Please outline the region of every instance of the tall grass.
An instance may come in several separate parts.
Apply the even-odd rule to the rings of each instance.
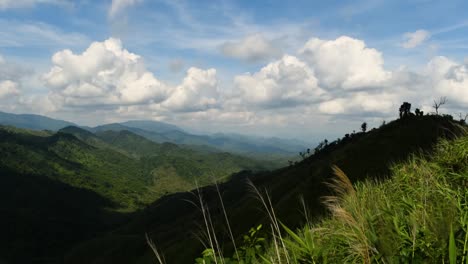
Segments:
[[[324,201],[331,213],[330,217],[316,224],[312,224],[294,232],[286,228],[289,235],[285,240],[290,255],[294,256],[292,263],[468,263],[468,137],[464,136],[451,142],[443,141],[439,143],[433,156],[415,155],[405,163],[394,165],[392,178],[382,183],[368,181],[352,186],[344,173],[335,167],[335,178],[329,184],[336,196],[325,197]],[[266,254],[274,255],[274,249]]]
[[[450,141],[441,141],[430,156],[420,153],[409,158],[407,162],[393,165],[391,178],[383,182],[368,181],[352,184],[344,172],[337,167],[333,167],[335,177],[327,184],[335,194],[322,199],[331,213],[328,217],[316,223],[309,222],[301,229],[293,230],[282,224],[277,217],[270,197],[251,183],[252,192],[258,197],[268,216],[271,233],[269,244],[265,249],[258,250],[263,239],[257,236],[260,228],[252,229],[247,237],[247,244],[236,248],[233,258],[223,256],[209,213],[200,194],[198,202],[204,219],[207,240],[206,249],[196,263],[268,263],[272,264],[343,263],[459,263],[468,264],[468,135]],[[223,207],[225,219],[233,244],[235,240],[229,225],[228,215]],[[302,201],[305,217],[307,218],[306,202]],[[217,189],[219,198],[222,204],[222,197]],[[255,252],[247,257],[246,252]]]

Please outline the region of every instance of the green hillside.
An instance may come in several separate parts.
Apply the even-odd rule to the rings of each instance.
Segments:
[[[261,170],[269,168],[269,164],[226,153],[204,153],[182,148],[172,144],[158,144],[127,131],[115,132],[102,132],[97,135],[76,127],[67,127],[56,133],[21,129],[12,127],[0,127],[0,178],[1,210],[0,232],[2,236],[0,244],[0,262],[5,258],[10,263],[60,263],[57,258],[68,248],[78,241],[91,238],[126,221],[133,213],[164,195],[194,189],[197,183],[201,186],[220,180],[228,179],[231,174],[244,170]]]
[[[236,172],[243,170],[253,170],[268,169],[268,164],[225,153],[209,154],[197,152],[193,150],[181,148],[173,144],[158,144],[127,131],[115,132],[111,131],[101,132],[96,135],[85,130],[75,127],[67,127],[54,134],[49,134],[32,131],[8,128],[0,128],[0,149],[4,157],[0,162],[0,167],[19,173],[38,174],[63,182],[72,186],[92,190],[116,203],[116,207],[125,210],[137,209],[155,200],[164,194],[179,191],[186,191],[195,187],[196,180],[201,185],[210,183],[215,179],[223,179]],[[167,188],[158,182],[158,178],[164,178],[167,171],[182,183],[180,188]]]
[[[326,144],[314,154],[295,165],[274,171],[253,174],[241,173],[225,184],[218,185],[223,198],[224,206],[220,204],[216,188],[212,186],[200,189],[200,193],[209,209],[214,228],[225,253],[230,256],[233,250],[225,224],[225,217],[221,209],[225,208],[231,223],[232,230],[240,244],[244,233],[254,226],[262,224],[267,227],[269,222],[259,203],[246,183],[246,178],[250,179],[259,190],[268,190],[277,216],[283,223],[292,228],[299,227],[305,223],[303,206],[300,201],[301,196],[307,206],[310,220],[319,219],[328,212],[322,203],[321,197],[332,194],[325,183],[330,180],[333,174],[331,170],[332,165],[336,165],[345,171],[353,183],[369,179],[384,180],[391,176],[391,167],[397,162],[405,161],[413,152],[430,153],[436,142],[442,137],[450,139],[464,130],[448,117],[434,116],[410,117],[394,121],[377,129],[364,133],[350,134],[337,141]],[[83,243],[68,254],[66,263],[154,263],[154,257],[143,237],[147,231],[163,253],[168,263],[192,263],[205,247],[195,238],[204,222],[200,210],[187,200],[199,205],[198,197],[192,193],[178,193],[162,198],[134,217],[132,221],[112,233]]]
[[[296,263],[468,263],[468,136],[466,133],[453,141],[441,141],[431,155],[415,154],[405,162],[394,165],[391,170],[391,179],[384,182],[367,181],[353,185],[349,183],[345,174],[336,170],[336,180],[332,186],[335,195],[326,199],[330,216],[317,223],[309,222],[302,228],[294,232],[285,227],[280,229],[285,237],[279,243],[285,246],[276,248],[272,240],[266,251],[259,250],[256,258],[259,263],[273,263],[278,264],[287,262]],[[281,252],[278,258],[277,252]]]

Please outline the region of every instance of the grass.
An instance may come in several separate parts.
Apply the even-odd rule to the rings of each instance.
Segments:
[[[317,263],[468,263],[468,134],[451,141],[443,140],[437,144],[436,149],[430,156],[421,153],[412,155],[406,162],[395,164],[391,169],[391,177],[384,181],[367,180],[353,185],[344,172],[337,167],[332,167],[335,177],[328,184],[335,195],[323,197],[323,202],[331,214],[318,222],[308,222],[301,228],[294,231],[281,223],[277,218],[269,196],[262,193],[252,184],[252,189],[265,209],[270,222],[271,232],[268,247],[264,250],[258,250],[258,243],[250,246],[255,252],[251,258],[239,257],[238,253],[231,258],[223,256],[209,221],[206,226],[210,242],[202,257],[195,263],[265,263],[278,264],[289,263],[294,264]]]
[[[336,177],[330,185],[337,195],[323,199],[332,215],[318,224],[310,223],[297,232],[287,231],[290,235],[286,240],[286,249],[293,258],[293,263],[467,263],[468,199],[468,136],[463,136],[451,142],[443,141],[438,144],[435,154],[431,157],[420,155],[414,155],[407,162],[393,166],[391,179],[384,182],[376,182],[368,181],[352,186],[344,173],[337,168],[334,169]],[[273,263],[285,263],[284,257],[274,259]],[[266,255],[276,255],[272,249]]]

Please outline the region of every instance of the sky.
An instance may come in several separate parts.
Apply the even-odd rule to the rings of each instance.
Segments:
[[[206,0],[0,0],[0,111],[15,113],[36,113],[75,122],[81,125],[94,125],[136,119],[163,121],[201,132],[227,132],[293,138],[315,141],[326,137],[332,139],[360,128],[361,123],[367,122],[371,128],[396,118],[401,102],[408,102],[427,113],[433,112],[432,103],[442,97],[448,98],[440,112],[455,115],[468,112],[468,0],[431,1],[427,0],[286,1]]]

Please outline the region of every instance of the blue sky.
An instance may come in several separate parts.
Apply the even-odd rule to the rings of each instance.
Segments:
[[[415,106],[430,112],[433,100],[442,96],[447,96],[446,112],[455,115],[468,111],[468,1],[433,1],[425,0],[403,1],[366,0],[356,1],[211,1],[129,0],[100,1],[34,0],[0,0],[0,110],[10,112],[35,112],[88,125],[132,119],[155,119],[210,132],[225,131],[316,140],[326,135],[337,136],[366,121],[373,125],[395,118],[400,102],[409,101]]]

